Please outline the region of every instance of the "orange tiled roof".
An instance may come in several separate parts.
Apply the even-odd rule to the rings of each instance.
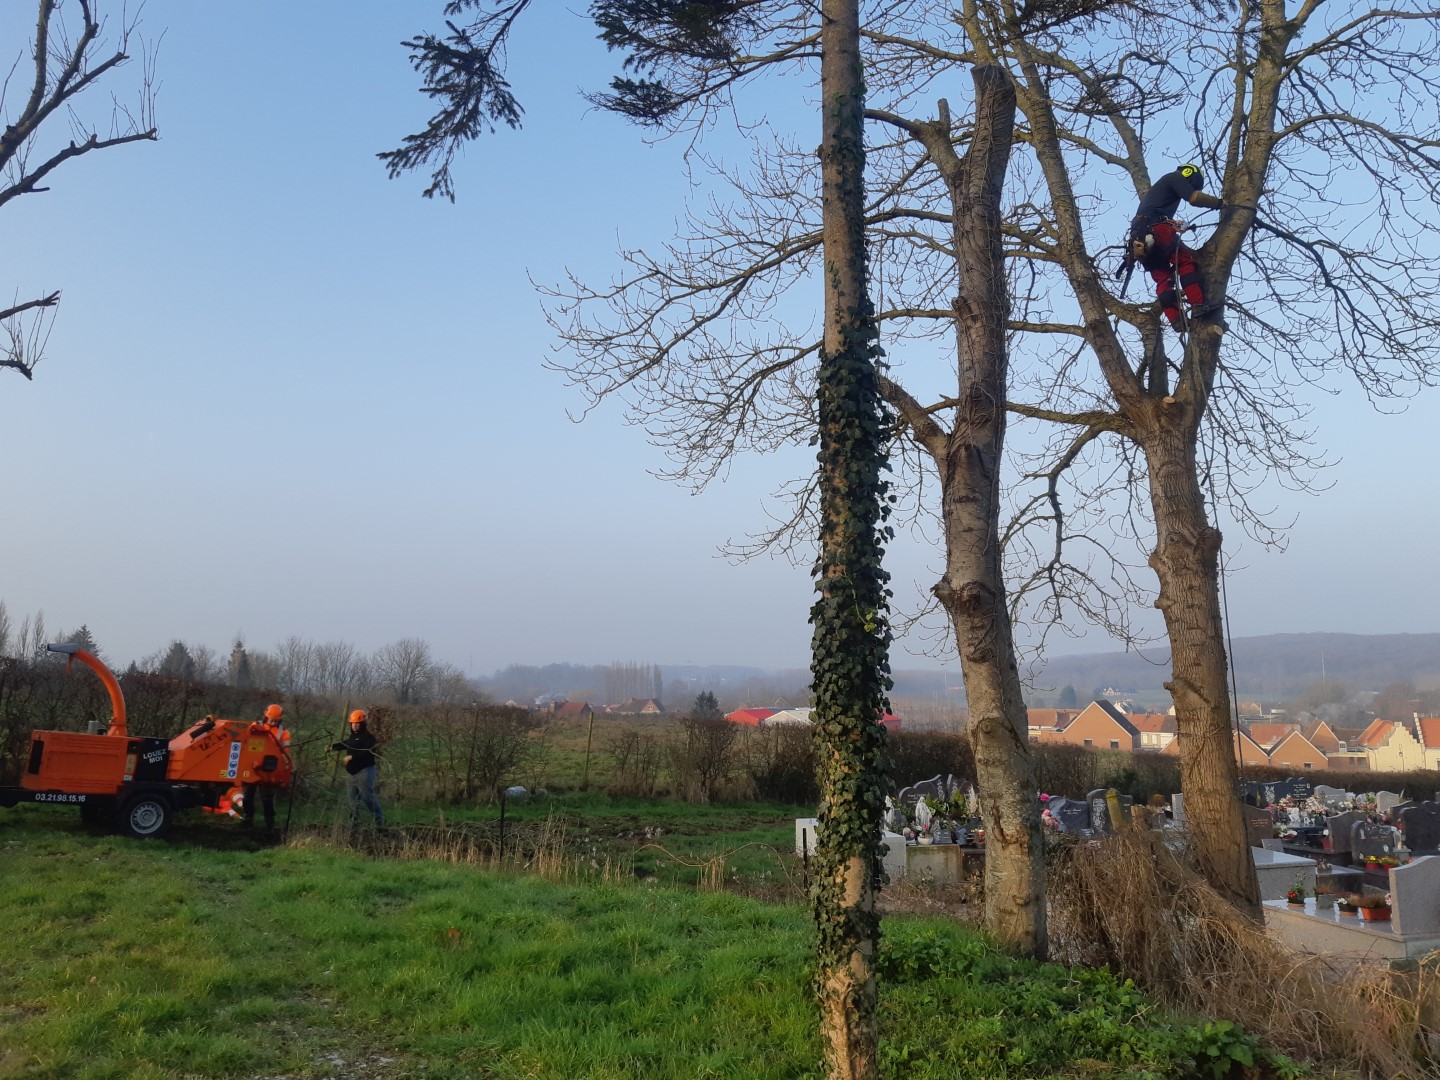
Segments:
[[[1435,749],[1440,748],[1440,717],[1433,717],[1427,718],[1421,717],[1419,722],[1421,741],[1423,746],[1428,749]]]
[[[1357,745],[1373,749],[1381,746],[1388,738],[1394,726],[1393,722],[1377,718],[1365,730],[1356,741]]]
[[[1136,730],[1143,733],[1175,733],[1175,719],[1173,715],[1165,714],[1141,713],[1132,713],[1127,715],[1127,719]]]
[[[1245,732],[1255,744],[1268,750],[1274,747],[1293,732],[1297,730],[1295,725],[1263,722],[1249,725]]]

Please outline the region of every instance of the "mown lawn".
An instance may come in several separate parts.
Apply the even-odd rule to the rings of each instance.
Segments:
[[[233,833],[208,820],[180,828],[170,842],[141,842],[91,834],[57,808],[21,807],[0,816],[0,1077],[72,1079],[205,1077],[564,1078],[816,1078],[820,1056],[807,975],[811,931],[804,907],[642,883],[564,885],[428,861],[379,861],[316,845],[250,849],[232,846]],[[884,1076],[929,1080],[1109,1077],[1120,1080],[1221,1076],[1255,1050],[1239,1032],[1170,1019],[1109,975],[1011,961],[971,930],[944,920],[891,919],[882,966]]]

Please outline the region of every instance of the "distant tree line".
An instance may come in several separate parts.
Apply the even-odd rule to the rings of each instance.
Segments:
[[[168,646],[129,664],[123,671],[125,675],[154,674],[205,686],[226,686],[243,691],[257,690],[282,695],[308,695],[332,699],[352,698],[403,705],[475,700],[477,691],[458,668],[435,658],[428,643],[418,638],[404,638],[367,653],[351,643],[337,640],[317,642],[291,635],[270,651],[251,648],[238,635],[226,657],[207,645],[173,639]],[[23,618],[17,627],[0,599],[0,656],[22,666],[64,662],[44,649],[51,642],[74,642],[106,660],[105,653],[87,626],[52,635],[48,632],[43,611]]]

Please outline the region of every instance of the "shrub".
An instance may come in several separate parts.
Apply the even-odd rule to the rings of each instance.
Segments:
[[[973,754],[968,739],[963,735],[949,733],[900,731],[890,733],[887,744],[890,761],[888,775],[892,788],[896,789],[936,776],[952,775],[961,780],[973,780],[975,773]]]
[[[740,731],[739,726],[722,718],[710,717],[687,717],[679,720],[670,748],[673,793],[678,797],[697,803],[709,803],[736,771],[737,761],[736,746]]]
[[[613,763],[612,780],[607,790],[611,795],[623,797],[650,797],[654,795],[662,757],[662,748],[654,733],[631,730],[621,731],[611,739],[608,750]]]
[[[745,769],[753,784],[757,798],[807,806],[814,806],[820,798],[817,776],[817,761],[812,727],[781,726],[748,730],[743,738],[741,751]]]

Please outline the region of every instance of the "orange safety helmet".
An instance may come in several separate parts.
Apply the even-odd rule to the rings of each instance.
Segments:
[[[349,719],[350,724],[359,724],[366,722],[366,711],[357,709],[351,712]]]
[[[270,721],[279,721],[283,715],[283,708],[278,704],[271,704],[265,709],[264,714],[265,718]]]

